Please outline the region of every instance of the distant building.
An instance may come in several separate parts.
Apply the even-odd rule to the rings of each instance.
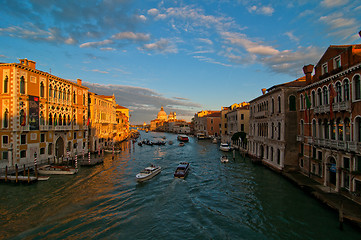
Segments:
[[[298,165],[297,159],[298,157],[298,145],[296,140],[297,134],[297,125],[295,119],[297,118],[296,103],[297,90],[306,85],[305,76],[294,81],[273,86],[267,90],[263,88],[262,95],[250,101],[250,125],[248,137],[248,154],[254,158],[260,160],[264,164],[278,171],[285,171],[297,169]]]
[[[205,135],[205,137],[218,137],[220,134],[221,115],[221,111],[201,111],[197,113],[196,113],[194,117],[194,128],[195,134],[201,133]]]
[[[157,118],[155,119],[150,122],[150,130],[153,131],[163,131],[167,132],[169,131],[169,127],[168,123],[170,122],[177,121],[176,116],[176,112],[170,112],[169,116],[164,110],[163,106],[161,106],[161,108],[157,115]]]

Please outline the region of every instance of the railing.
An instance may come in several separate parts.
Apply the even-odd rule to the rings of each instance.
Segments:
[[[257,118],[262,117],[266,117],[270,114],[269,113],[268,111],[262,111],[258,112],[255,112],[253,115],[253,117]]]
[[[342,101],[344,102],[337,102],[332,104],[332,107],[333,111],[351,111],[351,102],[347,101]],[[328,104],[325,105],[317,106],[314,107],[314,113],[318,114],[325,113],[329,113],[330,111],[330,105]]]

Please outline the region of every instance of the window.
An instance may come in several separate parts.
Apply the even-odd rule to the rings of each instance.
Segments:
[[[322,66],[322,74],[324,74],[328,73],[328,68],[327,63],[324,63]]]
[[[40,125],[45,125],[44,113],[42,112],[40,112]]]
[[[345,79],[344,84],[344,101],[349,101],[350,99],[350,93],[349,89],[350,91],[349,84],[349,80],[347,79]]]
[[[280,150],[278,148],[277,153],[277,164],[279,165],[280,164],[281,156]]]
[[[26,150],[22,150],[21,152],[20,150],[20,158],[26,158]]]
[[[72,138],[76,139],[77,137],[77,133],[75,131],[73,135],[74,137]]]
[[[278,140],[281,140],[281,124],[279,121],[278,126]]]
[[[292,95],[289,97],[289,111],[296,111],[296,97]]]
[[[320,88],[317,90],[318,105],[319,106],[323,105],[322,104],[322,92]]]
[[[45,142],[45,134],[43,133],[41,134],[40,135],[40,140],[41,142]]]
[[[23,76],[20,78],[20,92],[21,94],[25,94],[25,80]]]
[[[345,135],[345,139],[346,141],[350,141],[351,140],[350,137],[350,121],[347,117],[344,121]]]
[[[3,135],[2,138],[2,144],[8,144],[9,142],[9,137],[7,135]]]
[[[75,105],[76,101],[76,91],[73,91],[73,102]]]
[[[324,137],[325,139],[329,139],[329,124],[327,120],[325,118],[324,123]]]
[[[322,151],[319,151],[318,154],[318,158],[317,159],[322,161]]]
[[[357,133],[356,134],[357,138],[356,141],[361,142],[361,118],[359,117],[357,117],[355,121],[355,129]]]
[[[341,84],[342,83],[338,82],[336,84],[336,102],[342,102],[342,91]]]
[[[278,100],[278,112],[281,113],[281,98],[279,95]]]
[[[317,158],[317,151],[315,147],[313,147],[312,150],[312,158],[315,159]]]
[[[5,76],[3,90],[4,93],[8,93],[8,76]]]
[[[340,118],[338,119],[337,120],[337,128],[338,140],[343,141],[343,123],[342,123]]]
[[[9,112],[7,108],[4,113],[3,126],[3,128],[8,128],[9,126]]]
[[[334,68],[336,69],[341,67],[341,57],[339,56],[335,58],[334,61]]]
[[[311,94],[311,101],[312,107],[315,107],[316,105],[316,98],[315,91],[312,91]]]
[[[44,97],[44,84],[42,81],[40,84],[40,97]]]
[[[52,125],[53,124],[53,120],[51,112],[49,115],[49,125]]]
[[[317,137],[316,134],[317,130],[316,132],[317,129],[316,124],[316,120],[313,120],[312,123],[312,135],[315,139]]]
[[[336,139],[336,122],[332,120],[330,123],[331,131],[331,139],[334,140]]]
[[[40,148],[40,155],[46,154],[45,153],[45,148]]]
[[[26,120],[25,111],[22,109],[20,112],[20,124],[21,126],[25,126],[26,124]]]
[[[244,131],[244,124],[241,124],[241,131]]]
[[[244,114],[241,114],[241,120],[244,120]]]
[[[303,110],[304,108],[304,98],[302,94],[300,96],[300,109]]]
[[[20,143],[22,144],[26,144],[26,134],[22,134],[21,136],[21,140]]]
[[[85,94],[83,94],[83,105],[85,105]]]
[[[350,158],[346,157],[344,157],[343,160],[343,168],[349,170],[350,168]]]
[[[329,103],[328,98],[328,89],[325,85],[323,88],[323,104],[326,105]]]
[[[56,98],[57,96],[57,87],[54,87],[54,93],[53,97]]]
[[[52,97],[53,92],[52,87],[50,84],[49,89],[49,97]]]
[[[304,122],[305,121],[301,120],[300,127],[300,135],[303,136],[304,134]]]
[[[274,99],[272,97],[271,106],[272,110],[271,108],[272,113],[274,113]]]
[[[9,155],[8,152],[9,151],[3,151],[2,156],[3,161],[4,160],[8,160],[9,156],[7,155]]]
[[[300,146],[300,152],[302,156],[304,153],[304,145],[302,142]]]
[[[360,100],[361,98],[361,83],[360,76],[358,75],[356,75],[354,79],[354,86],[355,100]]]

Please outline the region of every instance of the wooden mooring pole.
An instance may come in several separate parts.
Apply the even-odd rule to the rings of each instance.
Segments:
[[[343,229],[343,202],[342,200],[340,205],[339,212],[339,226],[342,231]]]
[[[8,178],[7,179],[8,171],[8,166],[6,166],[5,169],[5,182],[7,182]]]
[[[16,163],[15,167],[16,173],[16,183],[18,183],[18,166]]]

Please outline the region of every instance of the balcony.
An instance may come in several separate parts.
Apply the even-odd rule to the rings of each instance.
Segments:
[[[253,115],[254,118],[265,118],[269,116],[269,112],[267,111],[262,111],[258,112],[255,112]]]
[[[345,101],[341,102],[337,102],[332,104],[332,107],[333,111],[337,112],[344,111],[351,111],[351,102],[349,101]],[[315,106],[314,109],[314,113],[318,114],[329,113],[330,111],[330,106],[328,103],[327,105]]]
[[[345,141],[326,139],[316,139],[318,138],[314,139],[313,144],[320,147],[336,149],[336,150],[340,150],[344,151],[351,152],[361,153],[361,143],[357,143],[349,141]]]

